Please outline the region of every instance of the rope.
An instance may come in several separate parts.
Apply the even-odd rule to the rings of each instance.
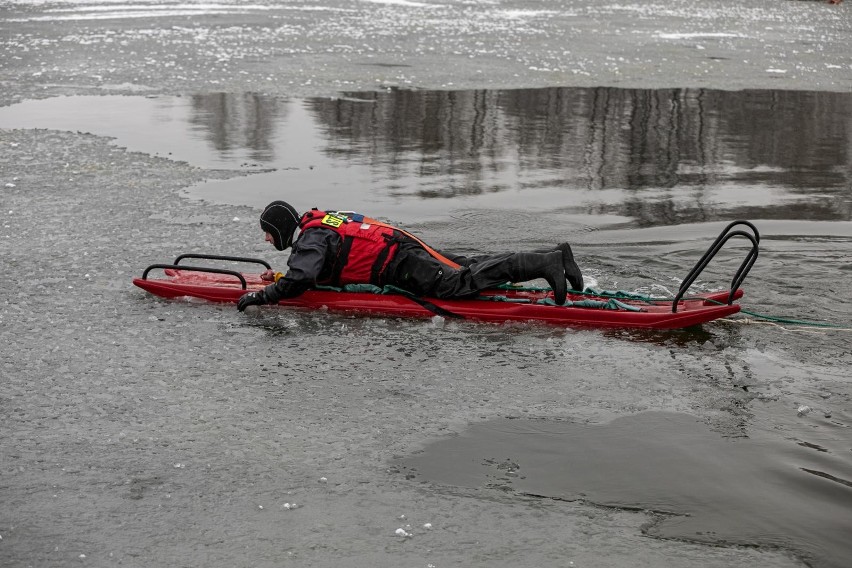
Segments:
[[[852,331],[852,327],[845,325],[772,316],[741,309],[740,313],[748,315],[763,321],[751,320],[747,318],[737,319],[721,319],[716,321],[751,323],[757,324],[761,323],[772,324],[788,331],[793,331],[793,328],[785,328],[782,324],[799,326],[800,330],[810,327],[841,331]],[[598,291],[588,288],[581,294],[586,295],[592,294],[607,297],[638,300],[648,302],[672,302],[673,298],[657,298],[621,291]],[[723,305],[725,303],[704,298],[698,297],[686,297],[682,299],[701,299]]]
[[[812,331],[806,328],[820,328],[825,330],[844,331],[852,331],[852,327],[829,323],[793,319],[776,317],[765,315],[741,309],[740,313],[748,315],[760,319],[738,318],[734,319],[724,318],[716,321],[721,321],[729,323],[739,323],[749,325],[756,325],[760,324],[776,326],[787,331]],[[788,328],[781,324],[788,324],[798,326],[794,328]]]
[[[785,330],[790,331],[798,330],[803,331],[810,327],[820,328],[828,330],[845,331],[852,331],[852,327],[844,325],[771,316],[743,309],[739,312],[759,319],[740,318],[734,319],[724,318],[717,320],[729,323],[758,324],[768,324],[775,325]],[[663,302],[672,302],[674,298],[655,297],[623,291],[614,291],[598,290],[591,288],[586,288],[583,292],[571,291],[573,295],[591,296],[640,301],[648,303]],[[549,290],[551,288],[545,288],[514,286],[505,286],[506,289],[538,291]],[[716,303],[720,305],[726,304],[698,296],[683,297],[684,300],[693,299],[699,299]],[[800,329],[784,327],[780,324],[799,326]]]
[[[740,313],[745,314],[764,321],[749,320],[748,318],[726,319],[720,321],[751,323],[764,323],[777,325],[782,328],[784,327],[778,324],[789,324],[804,327],[812,327],[844,331],[852,331],[852,327],[824,322],[819,322],[771,316],[750,311],[741,308]],[[714,302],[721,305],[721,302]]]

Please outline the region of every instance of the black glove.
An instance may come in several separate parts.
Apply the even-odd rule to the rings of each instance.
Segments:
[[[259,290],[259,291],[247,293],[241,296],[237,304],[237,309],[242,313],[247,307],[257,305],[264,305],[268,303],[263,290]]]

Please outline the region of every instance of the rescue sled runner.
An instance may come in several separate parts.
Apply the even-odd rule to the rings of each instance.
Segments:
[[[620,292],[605,292],[588,289],[583,292],[571,291],[564,306],[555,305],[550,289],[506,287],[485,291],[476,299],[454,299],[420,298],[398,288],[363,285],[348,286],[341,289],[321,287],[307,291],[298,297],[280,300],[279,306],[360,313],[378,316],[430,318],[434,316],[490,322],[531,321],[567,326],[617,328],[673,329],[694,326],[737,313],[741,308],[735,301],[742,297],[741,285],[758,256],[759,234],[755,226],[747,221],[735,221],[728,225],[687,275],[674,299],[651,298]],[[185,254],[176,258],[172,264],[155,264],[146,268],[141,277],[133,280],[135,285],[155,295],[166,298],[190,297],[215,302],[236,303],[244,293],[261,289],[270,283],[261,279],[259,273],[244,273],[229,269],[183,264],[188,259],[225,261],[260,265],[267,269],[271,268],[267,262],[252,258],[199,254]],[[744,237],[752,246],[733,278],[730,289],[726,291],[686,296],[688,289],[719,250],[733,237]],[[163,269],[165,278],[148,279],[149,272]]]

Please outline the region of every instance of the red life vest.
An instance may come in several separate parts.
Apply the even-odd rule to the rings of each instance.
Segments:
[[[396,253],[401,242],[417,242],[440,262],[457,269],[459,265],[447,259],[405,231],[363,215],[347,212],[327,212],[313,209],[302,216],[299,226],[302,231],[318,227],[333,230],[341,236],[342,243],[332,266],[331,276],[327,282],[317,282],[337,286],[369,283],[379,286],[385,285],[385,272]]]

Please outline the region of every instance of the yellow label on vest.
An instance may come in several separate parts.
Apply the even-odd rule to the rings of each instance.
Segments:
[[[332,227],[338,228],[345,222],[345,218],[336,215],[330,214],[326,214],[323,218],[321,222],[323,224],[328,225]]]

